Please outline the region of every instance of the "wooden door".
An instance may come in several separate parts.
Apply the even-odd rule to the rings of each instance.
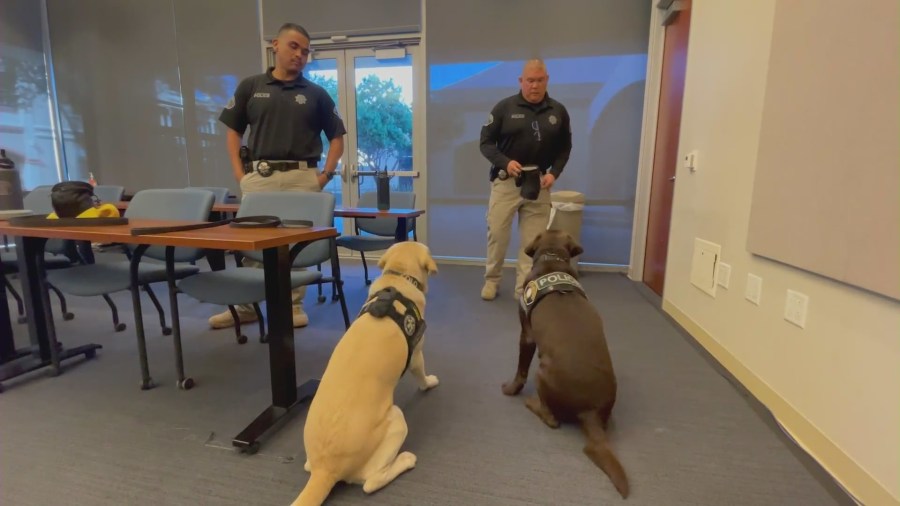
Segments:
[[[658,118],[653,165],[644,266],[643,280],[653,291],[662,296],[664,284],[673,195],[678,157],[679,139],[690,21],[691,0],[684,0],[684,8],[666,28],[658,110]]]

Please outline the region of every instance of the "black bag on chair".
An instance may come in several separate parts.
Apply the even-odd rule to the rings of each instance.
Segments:
[[[51,201],[54,211],[59,218],[75,218],[85,211],[95,206],[95,196],[93,190],[93,186],[88,183],[79,181],[66,181],[54,185],[51,190]]]

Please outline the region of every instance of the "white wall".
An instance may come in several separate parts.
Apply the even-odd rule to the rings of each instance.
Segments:
[[[900,303],[778,263],[752,256],[746,249],[751,194],[755,173],[776,0],[745,2],[693,0],[680,149],[681,155],[696,148],[700,154],[700,168],[694,175],[679,167],[673,207],[672,223],[663,307],[760,398],[795,437],[856,496],[868,504],[899,504],[900,490]],[[689,283],[694,238],[698,237],[722,245],[721,260],[732,266],[730,290],[720,287],[714,299]],[[790,288],[809,295],[809,310],[805,330],[782,320],[786,290]],[[756,307],[743,298],[748,271],[764,278],[761,305]]]

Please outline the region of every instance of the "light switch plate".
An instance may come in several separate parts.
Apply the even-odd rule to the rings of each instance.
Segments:
[[[745,294],[745,298],[756,305],[760,305],[762,286],[762,278],[753,274],[748,273]]]
[[[784,319],[793,324],[801,328],[805,328],[806,319],[809,299],[805,294],[788,289],[785,305]]]
[[[719,261],[717,270],[716,279],[718,285],[726,289],[729,288],[731,272],[731,265]]]

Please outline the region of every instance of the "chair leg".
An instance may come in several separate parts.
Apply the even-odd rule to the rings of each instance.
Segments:
[[[350,322],[343,290],[343,282],[341,279],[341,275],[340,266],[336,243],[331,239],[331,267],[333,282],[337,289],[339,299],[341,306],[342,314],[345,324],[345,328],[349,329]]]
[[[142,287],[149,297],[158,312],[160,324],[162,331],[163,335],[167,336],[172,334],[172,328],[166,326],[164,310],[161,305],[155,294],[148,283],[142,286]],[[173,323],[174,321],[174,314],[173,316]]]
[[[319,283],[317,285],[317,294],[318,292],[317,302],[321,304],[325,302],[325,298],[323,294],[323,290],[322,285],[323,284]],[[322,271],[322,265],[318,263],[317,268],[317,270],[320,274]]]
[[[228,308],[232,316],[236,337],[236,341],[240,344],[245,344],[247,341],[247,337],[241,333],[241,323],[239,317],[235,308],[233,305],[228,305]]]
[[[23,301],[21,297],[6,277],[7,276],[3,276],[3,283],[5,288],[15,300],[17,305],[18,318],[17,321],[20,324],[26,323],[27,319],[25,313]]]
[[[119,322],[117,307],[108,294],[103,294],[102,296],[111,309],[114,326],[115,331],[118,332],[125,330],[126,324]]]
[[[366,286],[371,285],[371,281],[368,276],[368,272],[367,265],[364,253],[360,250],[361,259],[363,264],[364,270],[364,276]]]
[[[58,288],[48,282],[47,285],[48,289],[54,292],[58,298],[60,303],[62,316],[64,320],[68,321],[74,319],[74,314],[67,311],[67,305],[66,300],[64,296]]]
[[[265,323],[260,307],[258,303],[252,303],[257,316],[258,320],[260,335],[259,339],[260,343],[268,343],[268,336],[265,331]]]

